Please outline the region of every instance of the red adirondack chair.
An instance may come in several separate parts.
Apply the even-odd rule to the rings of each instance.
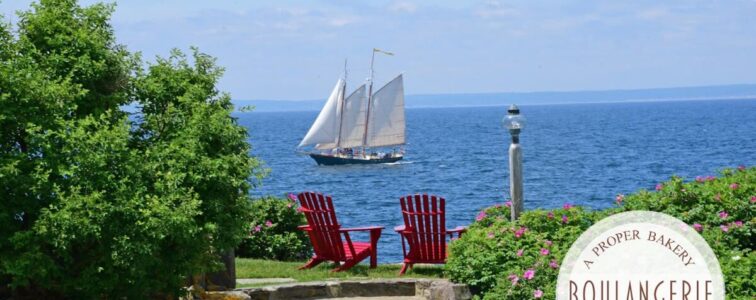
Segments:
[[[408,267],[412,267],[416,263],[424,263],[441,264],[445,263],[447,255],[446,238],[456,234],[458,238],[467,229],[461,226],[451,230],[447,230],[445,224],[445,198],[424,194],[415,194],[400,198],[402,213],[405,225],[394,228],[402,236],[402,248],[404,256],[403,266],[398,275],[404,275]]]
[[[356,228],[342,228],[337,220],[331,196],[325,196],[321,193],[309,192],[301,192],[297,197],[301,205],[300,209],[304,214],[308,224],[298,227],[308,233],[315,253],[311,260],[304,265],[300,269],[312,268],[324,261],[343,262],[340,266],[331,271],[341,271],[346,270],[370,256],[370,268],[375,268],[377,264],[377,243],[383,227],[376,226]],[[349,232],[370,231],[370,242],[353,242],[350,237]]]

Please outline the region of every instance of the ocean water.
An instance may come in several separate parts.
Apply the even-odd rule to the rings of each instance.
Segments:
[[[756,164],[756,100],[718,100],[707,101],[520,106],[521,112],[528,120],[522,134],[525,209],[558,207],[567,202],[599,209],[614,205],[614,196],[651,188],[675,174],[689,179],[701,175],[716,175],[721,168]],[[393,227],[402,224],[399,202],[401,196],[413,193],[433,193],[447,199],[447,228],[470,224],[480,209],[508,200],[508,151],[510,136],[500,123],[507,107],[411,109],[406,110],[407,140],[405,159],[399,163],[386,165],[318,166],[310,157],[296,154],[295,148],[319,112],[253,112],[236,114],[240,124],[248,128],[253,149],[252,153],[262,159],[270,170],[269,176],[252,192],[254,196],[275,195],[312,190],[332,195],[339,220],[346,227],[381,225],[386,227],[378,245],[380,262],[400,262],[402,258],[401,242]],[[367,236],[356,234],[357,239],[367,240]]]

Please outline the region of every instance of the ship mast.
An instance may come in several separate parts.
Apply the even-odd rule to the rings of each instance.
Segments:
[[[339,132],[337,140],[336,148],[339,149],[342,147],[340,146],[341,142],[342,132],[344,116],[345,102],[347,79],[347,60],[345,57],[344,70],[344,84],[342,89],[341,98],[341,109],[339,127]]]
[[[373,68],[375,56],[375,53],[378,52],[391,56],[395,55],[391,52],[380,50],[382,49],[374,48],[373,49],[371,60],[370,73],[368,95],[368,99],[365,125],[365,129],[363,137],[363,142],[362,151],[363,155],[365,154],[364,150],[367,143],[367,135],[369,126],[369,122],[373,96],[372,89],[373,91],[374,68]]]
[[[366,115],[365,124],[365,128],[363,136],[363,142],[362,151],[363,157],[365,154],[365,146],[367,143],[367,136],[369,125],[370,112],[372,104],[372,95],[373,83],[374,71],[373,67],[374,63],[375,53],[378,49],[374,48],[372,53],[370,69],[369,85],[368,92],[367,110]]]

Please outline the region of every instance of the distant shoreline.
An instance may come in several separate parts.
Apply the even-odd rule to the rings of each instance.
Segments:
[[[585,102],[569,102],[537,103],[524,103],[522,104],[515,102],[508,104],[482,105],[456,106],[408,106],[407,109],[426,108],[455,108],[478,107],[506,107],[511,104],[515,104],[518,106],[543,106],[566,105],[598,104],[614,104],[637,103],[649,103],[672,102],[685,102],[708,101],[719,101],[724,100],[741,101],[756,100],[756,95],[752,95],[750,96],[745,96],[741,97],[737,96],[729,97],[707,98],[703,97],[695,98],[681,98],[659,99],[635,99],[625,100],[607,101]],[[305,111],[312,111],[310,110],[302,110]]]
[[[511,103],[484,104],[458,105],[444,105],[440,106],[426,105],[407,105],[406,109],[410,110],[417,109],[433,109],[456,108],[494,107],[505,107],[511,104],[516,104],[519,106],[545,106],[568,105],[599,104],[621,104],[644,103],[684,102],[715,101],[721,101],[725,100],[736,101],[751,101],[756,100],[756,95],[748,95],[746,96],[705,97],[677,98],[647,99],[613,100],[599,101],[573,102],[555,102],[533,103],[519,103],[515,101]],[[319,106],[306,109],[271,109],[259,110],[255,109],[245,112],[238,111],[239,107],[255,104],[233,103],[237,106],[237,110],[233,113],[270,113],[293,112],[315,112],[319,111],[323,101],[319,100],[266,100],[269,101],[295,102],[313,102],[309,104],[316,104]],[[247,100],[253,102],[256,100]]]

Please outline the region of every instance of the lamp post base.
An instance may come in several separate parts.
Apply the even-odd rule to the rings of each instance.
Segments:
[[[510,195],[512,203],[511,212],[511,218],[513,222],[518,218],[523,208],[523,189],[522,166],[522,152],[519,143],[511,143],[509,150],[510,190]]]

